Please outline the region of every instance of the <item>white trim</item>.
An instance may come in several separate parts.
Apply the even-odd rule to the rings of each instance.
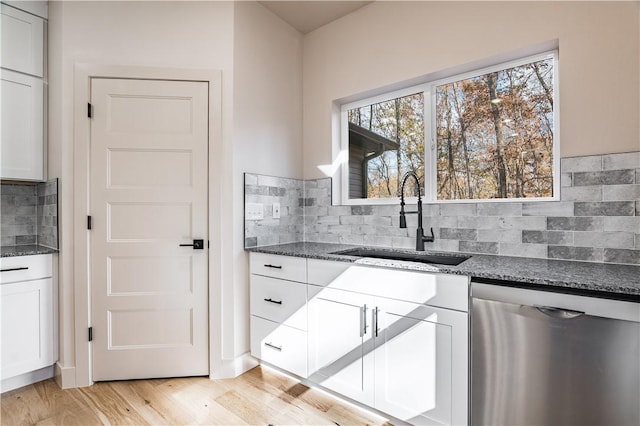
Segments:
[[[557,49],[552,52],[553,54],[554,67],[553,78],[554,103],[553,108],[553,118],[554,122],[553,127],[554,136],[553,153],[553,197],[550,197],[554,200],[560,200],[561,184],[560,140],[560,100],[559,77],[559,71],[560,67],[559,62],[559,52]]]
[[[372,97],[348,103],[341,106],[341,110],[343,113],[355,108],[358,108],[372,104],[375,104],[411,95],[424,92],[428,83],[417,85],[385,93]]]
[[[209,86],[209,176],[208,202],[209,212],[209,343],[210,373],[222,360],[221,286],[222,280],[220,260],[222,248],[221,239],[221,207],[216,201],[220,199],[222,183],[221,173],[223,161],[216,153],[222,151],[222,105],[221,70],[165,68],[76,63],[74,67],[74,161],[73,230],[74,252],[73,256],[74,272],[74,301],[75,381],[68,380],[68,384],[75,387],[88,386],[92,384],[91,354],[90,345],[87,339],[87,330],[91,322],[90,301],[89,249],[89,232],[86,228],[86,217],[89,213],[89,157],[90,121],[87,117],[87,104],[91,98],[90,82],[92,78],[150,79],[207,82]],[[60,366],[61,371],[69,370]]]
[[[449,203],[523,202],[560,201],[560,177],[559,90],[559,54],[556,46],[554,49],[476,69],[416,85],[383,93],[379,93],[373,96],[353,101],[340,105],[340,115],[334,114],[334,120],[338,117],[340,124],[340,149],[347,152],[346,161],[340,165],[340,182],[336,182],[333,186],[340,189],[340,196],[333,201],[340,200],[341,205],[386,205],[399,203],[399,197],[355,199],[349,198],[349,179],[348,154],[349,150],[348,129],[348,110],[382,102],[397,98],[419,93],[423,93],[424,103],[424,133],[425,195],[422,201],[426,204]],[[463,199],[445,200],[437,199],[437,157],[435,112],[437,86],[476,77],[493,72],[508,69],[547,59],[553,59],[553,86],[554,94],[553,117],[553,165],[552,169],[553,185],[551,197],[489,199]],[[417,198],[405,200],[409,203],[417,203]]]
[[[440,79],[429,83],[430,86],[438,86],[450,83],[473,78],[478,77],[483,75],[508,69],[547,59],[553,58],[557,60],[557,50],[547,52],[525,57],[515,60],[500,63],[490,66],[466,72],[461,74],[453,75],[449,77]]]
[[[218,364],[216,368],[211,370],[210,379],[223,379],[236,377],[253,368],[259,365],[259,361],[248,352],[247,352],[231,360],[224,360]]]
[[[433,107],[435,104],[435,92],[432,90],[434,86],[429,85],[427,90],[424,95],[424,106],[425,140],[424,152],[425,158],[424,162],[425,166],[425,191],[424,202],[427,203],[435,202],[437,199],[437,158],[436,135],[436,125],[435,114],[432,114]],[[427,173],[427,169],[432,172]]]
[[[346,151],[345,161],[339,165],[341,179],[340,183],[341,191],[341,200],[343,205],[352,205],[363,204],[361,199],[350,199],[349,176],[350,169],[349,166],[349,148],[348,125],[348,109],[346,106],[342,106],[340,114],[340,135],[341,145],[340,143],[341,152]]]
[[[59,387],[63,389],[73,388],[77,387],[75,377],[76,379],[76,374],[75,367],[62,367],[58,361],[54,368],[54,378]]]

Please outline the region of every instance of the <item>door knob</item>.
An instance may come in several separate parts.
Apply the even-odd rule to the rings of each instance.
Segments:
[[[204,247],[204,240],[202,239],[194,239],[193,242],[193,244],[181,244],[178,246],[183,247],[193,247],[194,250],[202,250]]]

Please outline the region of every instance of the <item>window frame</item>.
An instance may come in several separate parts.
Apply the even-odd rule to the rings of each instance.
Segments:
[[[400,197],[378,198],[349,198],[349,166],[348,157],[349,147],[348,124],[348,110],[387,101],[417,93],[423,93],[424,111],[424,137],[425,145],[424,149],[425,179],[423,202],[431,204],[464,203],[560,201],[560,170],[559,97],[559,51],[555,49],[537,54],[499,63],[485,67],[418,84],[368,97],[340,105],[340,146],[341,152],[346,152],[347,156],[340,166],[340,188],[342,205],[386,205],[399,203]],[[436,87],[441,85],[472,78],[499,71],[539,61],[545,59],[553,59],[553,77],[552,81],[554,106],[553,111],[553,164],[552,168],[553,192],[552,197],[465,199],[446,200],[437,198],[437,177],[436,116],[433,112],[436,107]],[[417,197],[405,197],[406,202],[411,204],[417,202]]]

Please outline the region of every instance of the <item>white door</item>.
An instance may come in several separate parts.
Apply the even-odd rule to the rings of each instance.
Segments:
[[[362,294],[326,288],[324,288],[310,300],[308,307],[309,369],[309,379],[325,387],[368,405],[373,405],[373,343],[370,318],[373,298]]]
[[[93,380],[105,380],[204,375],[209,374],[208,355],[207,167],[208,145],[208,84],[204,82],[110,79],[93,78],[91,82],[90,200],[92,223],[90,250],[93,342]],[[204,239],[204,246],[201,250],[180,244],[193,244],[193,239]]]
[[[422,425],[461,425],[467,423],[466,370],[467,337],[466,333],[468,319],[465,313],[388,299],[378,298],[377,303],[377,320],[374,325],[375,344],[375,408],[411,424]],[[453,369],[453,365],[463,365],[463,369]]]

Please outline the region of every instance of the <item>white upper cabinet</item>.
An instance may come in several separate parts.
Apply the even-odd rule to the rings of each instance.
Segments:
[[[1,116],[2,123],[0,145],[0,178],[5,179],[32,180],[44,180],[44,146],[43,142],[44,128],[44,88],[42,79],[4,69],[0,70]]]
[[[1,8],[1,67],[23,73],[39,77],[44,77],[44,35],[45,21],[41,18],[6,5],[2,3]]]
[[[1,54],[0,58],[1,76],[1,105],[0,174],[0,179],[38,181],[45,179],[45,80],[46,73],[45,48],[45,20],[32,13],[46,14],[46,2],[13,2],[18,7],[24,6],[29,13],[1,3]],[[33,6],[35,10],[28,10]]]

